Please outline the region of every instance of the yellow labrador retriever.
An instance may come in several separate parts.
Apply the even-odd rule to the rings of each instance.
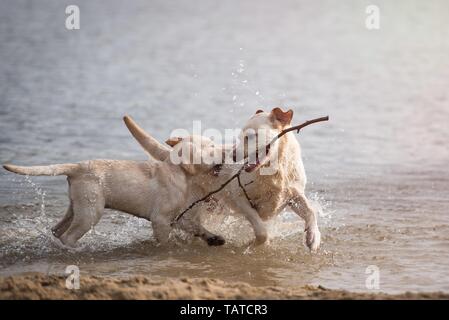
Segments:
[[[64,244],[68,246],[75,246],[76,242],[98,222],[102,216],[105,208],[110,208],[131,214],[151,221],[155,237],[158,241],[165,243],[168,239],[174,217],[202,194],[199,184],[210,175],[213,164],[207,164],[206,161],[192,162],[191,157],[196,156],[200,158],[213,153],[214,146],[211,140],[203,137],[196,139],[185,140],[172,150],[165,154],[174,153],[180,159],[179,163],[173,163],[172,159],[177,157],[167,157],[163,161],[152,159],[145,161],[103,160],[93,160],[77,163],[73,163],[25,167],[8,164],[3,166],[7,170],[21,175],[46,176],[66,175],[68,179],[70,204],[64,217],[52,230],[53,234]],[[213,234],[200,225],[198,217],[194,216],[192,212],[178,222],[176,226],[203,239],[210,245],[224,245],[224,238]]]

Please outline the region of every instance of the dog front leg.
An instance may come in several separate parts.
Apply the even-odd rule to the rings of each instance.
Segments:
[[[313,252],[317,250],[320,244],[321,240],[321,234],[318,227],[317,221],[317,217],[315,211],[313,210],[304,194],[295,189],[294,189],[293,193],[293,197],[289,200],[289,207],[305,221],[306,243],[309,249]]]
[[[164,245],[168,243],[169,239],[170,233],[172,229],[170,225],[170,221],[165,217],[160,215],[155,215],[155,217],[152,217],[151,222],[152,224],[153,234],[156,239],[159,243]]]
[[[182,217],[178,222],[178,226],[184,231],[192,234],[197,237],[199,237],[206,242],[210,246],[220,246],[225,244],[225,239],[218,235],[212,233],[202,226],[199,218],[199,214],[195,213],[195,214]]]
[[[246,198],[242,196],[236,199],[228,199],[228,202],[233,209],[238,212],[243,213],[248,220],[252,226],[255,234],[255,245],[260,245],[265,243],[268,239],[268,234],[264,223],[260,217],[257,211],[251,207]]]

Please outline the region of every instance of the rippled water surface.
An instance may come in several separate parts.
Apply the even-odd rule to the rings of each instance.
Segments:
[[[302,244],[304,224],[288,211],[268,223],[272,239],[269,245],[256,248],[248,246],[252,239],[252,231],[244,220],[231,216],[211,216],[207,222],[210,228],[224,235],[228,242],[224,247],[212,248],[199,241],[177,235],[169,248],[158,246],[153,239],[150,223],[118,212],[108,212],[97,227],[80,241],[80,248],[72,251],[62,248],[48,230],[65,212],[67,183],[63,177],[24,177],[0,171],[0,276],[30,271],[62,273],[67,265],[78,264],[82,273],[109,275],[147,274],[155,278],[176,276],[213,277],[259,285],[291,286],[313,284],[365,292],[366,268],[373,264],[380,270],[380,290],[389,292],[449,290],[449,124],[449,3],[445,1],[376,1],[381,10],[381,30],[369,31],[364,27],[366,1],[198,1],[78,1],[81,12],[81,30],[65,30],[65,4],[59,1],[0,1],[0,161],[28,165],[70,162],[94,158],[145,159],[145,155],[124,127],[120,117],[129,113],[158,139],[165,140],[174,128],[192,128],[192,120],[202,120],[202,128],[239,128],[258,107],[292,106],[298,123],[308,118],[330,114],[330,123],[307,128],[299,136],[309,181],[307,194],[320,214],[323,245],[318,255],[311,255]]]

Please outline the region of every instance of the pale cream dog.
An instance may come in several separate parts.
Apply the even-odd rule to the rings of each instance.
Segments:
[[[103,160],[93,160],[80,163],[25,167],[12,165],[4,165],[5,170],[24,175],[45,175],[49,176],[64,175],[68,177],[70,204],[64,217],[52,230],[53,234],[65,245],[72,246],[87,232],[98,223],[103,214],[105,207],[125,212],[151,221],[154,234],[157,240],[163,243],[167,241],[172,227],[171,225],[176,215],[197,199],[202,196],[202,189],[197,186],[209,176],[213,164],[206,164],[203,160],[196,164],[191,162],[191,157],[199,152],[199,158],[212,153],[214,147],[211,140],[203,137],[197,139],[186,140],[171,151],[181,158],[181,163],[174,164],[168,156],[164,161],[152,159],[145,161]],[[221,237],[213,234],[200,225],[198,218],[191,212],[174,225],[203,239],[210,245],[223,245],[225,240]],[[185,150],[189,151],[187,157],[182,157]]]
[[[242,182],[253,206],[249,202],[240,186],[234,181],[227,188],[228,192],[221,192],[213,196],[222,200],[233,210],[244,215],[252,225],[254,230],[257,244],[262,244],[267,240],[268,236],[264,221],[278,214],[288,206],[305,221],[305,241],[310,250],[316,251],[320,244],[321,235],[317,223],[317,216],[305,195],[306,176],[301,157],[301,151],[299,143],[293,133],[288,133],[276,142],[276,148],[272,148],[264,157],[259,157],[255,163],[242,174]],[[259,131],[266,132],[263,138],[267,142],[285,128],[289,127],[293,116],[293,111],[289,110],[285,112],[278,108],[274,108],[270,113],[259,110],[246,122],[241,135],[241,143],[227,152],[242,153],[246,156],[255,151],[245,147],[248,139],[261,139],[258,135]],[[156,158],[162,160],[166,159],[170,151],[156,140],[146,133],[129,118],[125,118],[125,122],[131,132],[144,149]],[[210,191],[236,171],[235,167],[223,166],[219,179],[210,179],[202,186]],[[278,162],[274,174],[262,174],[262,169],[274,162]]]

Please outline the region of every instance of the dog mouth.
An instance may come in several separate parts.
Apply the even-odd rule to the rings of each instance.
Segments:
[[[262,157],[260,157],[258,150],[257,148],[256,153],[256,161],[252,163],[246,163],[244,169],[247,172],[252,172],[258,168],[266,163],[269,157],[269,153],[271,145],[269,143],[265,148],[265,155]]]
[[[265,148],[265,155],[262,156],[264,157],[260,157],[258,150],[257,148],[256,153],[256,161],[252,163],[247,163],[247,161],[244,165],[244,170],[247,172],[252,172],[267,162],[269,158],[269,154],[271,146],[269,143]],[[222,170],[223,164],[216,164],[212,169],[210,173],[214,176],[218,176]],[[237,150],[234,146],[234,148],[232,152],[232,159],[234,163],[237,162]]]

